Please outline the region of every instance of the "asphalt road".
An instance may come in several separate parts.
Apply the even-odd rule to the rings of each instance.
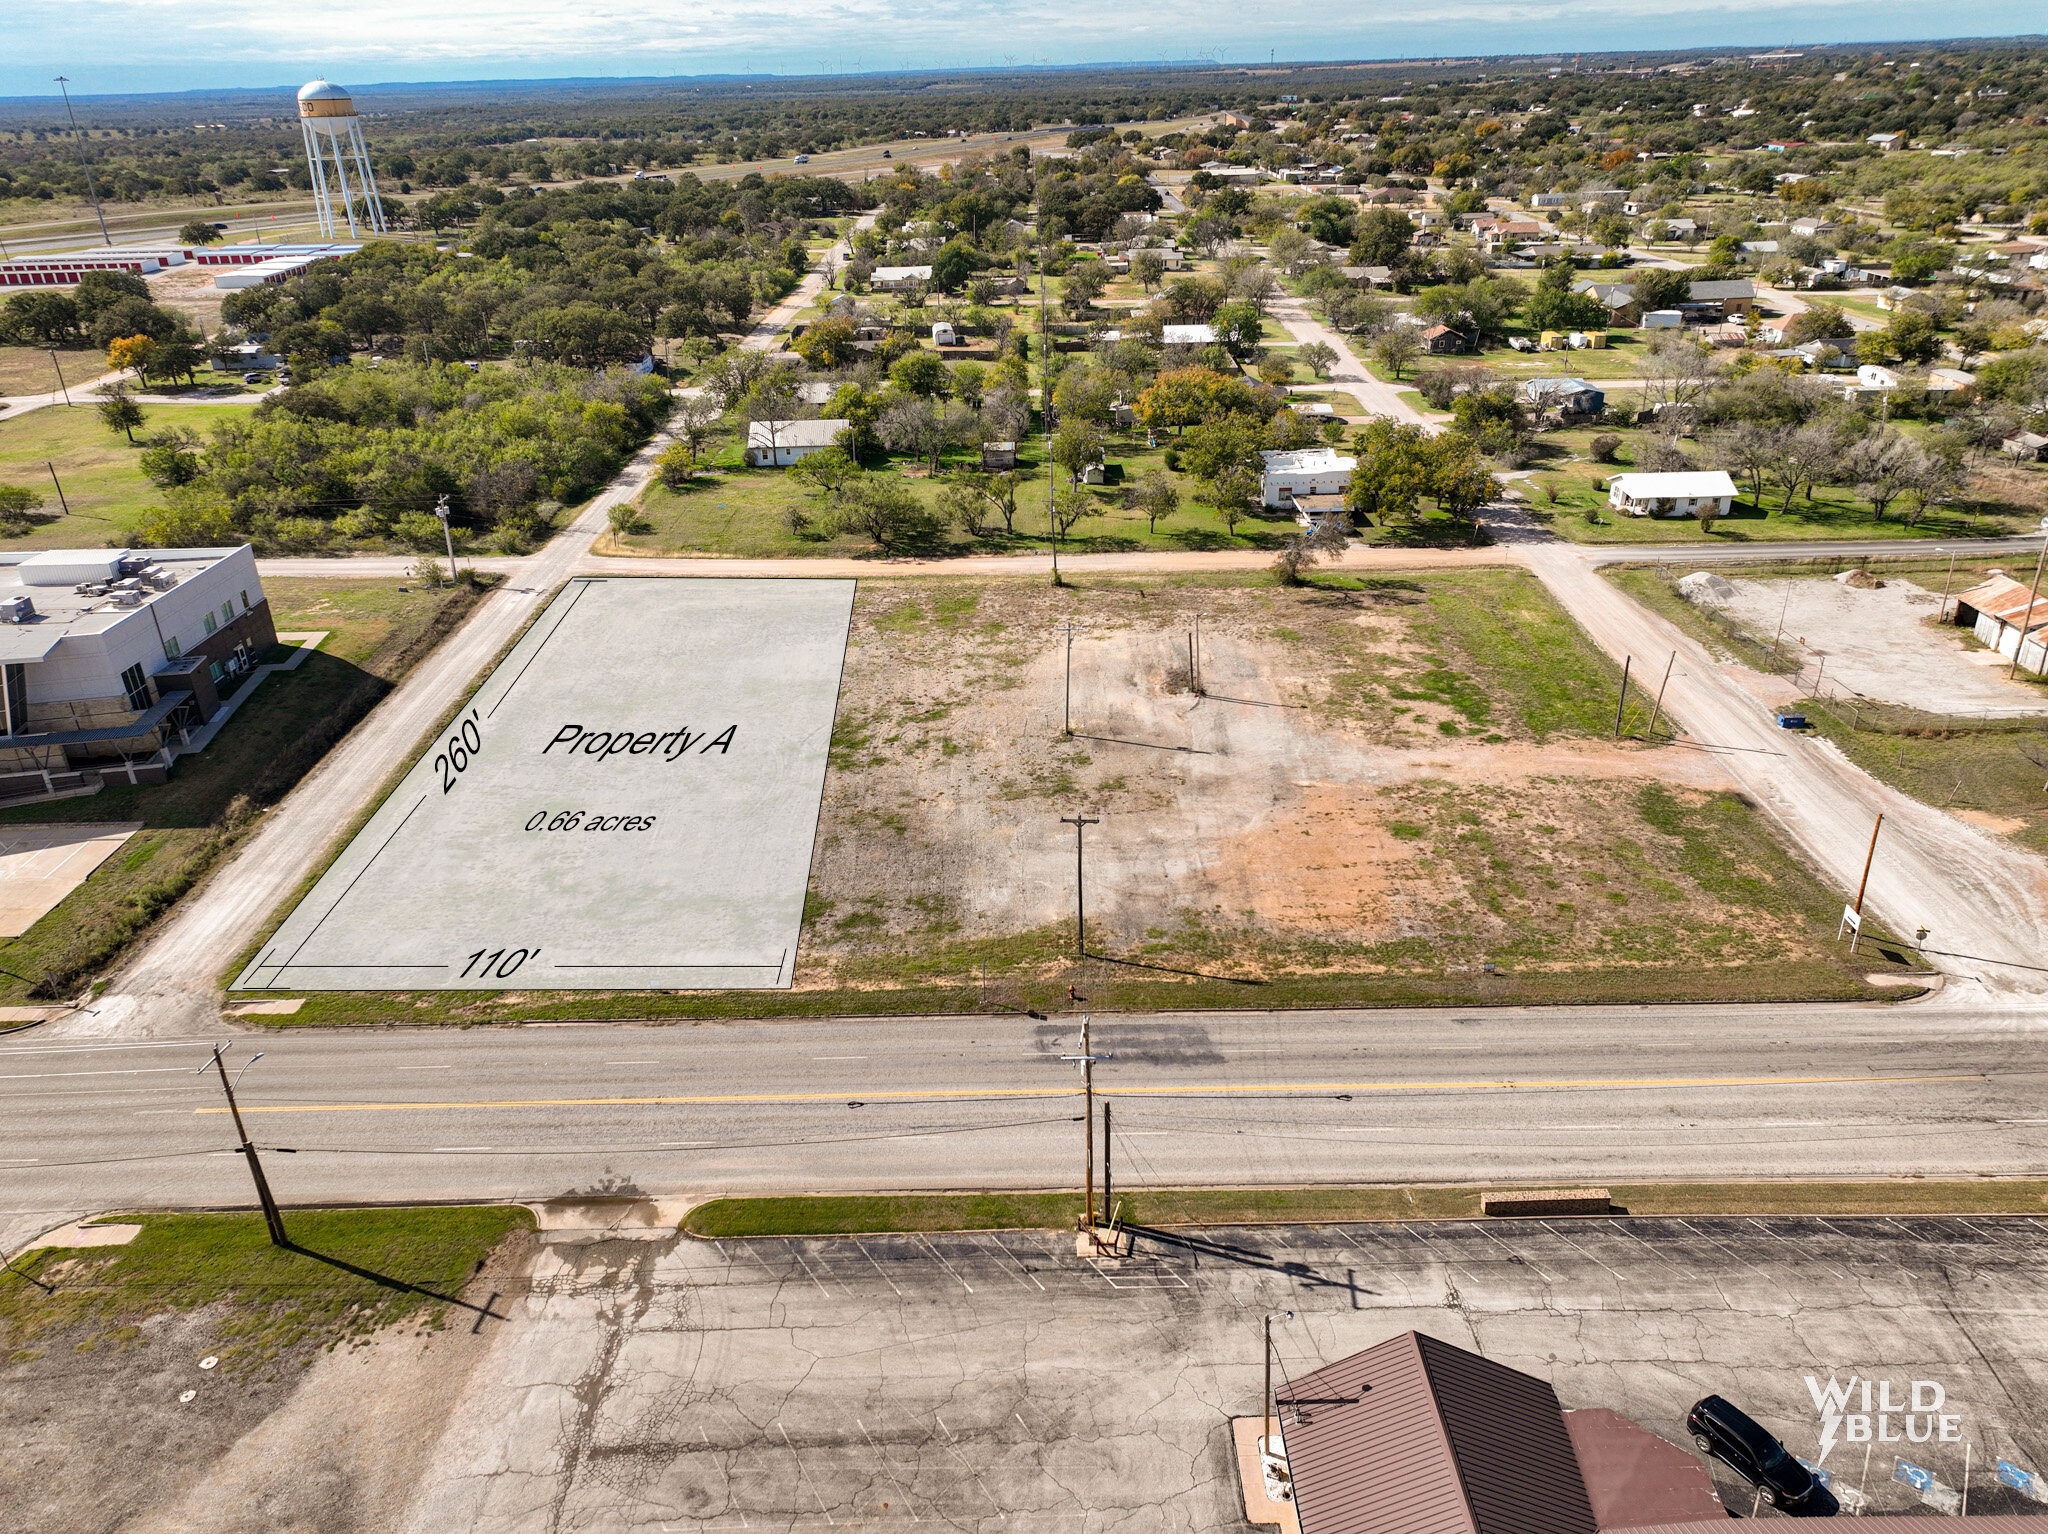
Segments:
[[[1172,1014],[1097,1022],[1097,1093],[1114,1106],[1118,1180],[1159,1185],[1801,1176],[2039,1174],[2048,1150],[2040,1021],[1907,1006],[1814,1006]],[[284,1201],[543,1198],[604,1191],[698,1198],[723,1192],[1072,1186],[1079,1181],[1081,1138],[1076,1018],[983,1017],[281,1032],[236,1041],[232,1063],[265,1053],[240,1082],[246,1120],[270,1170]],[[90,1040],[33,1030],[0,1043],[0,1161],[6,1190],[0,1232],[108,1207],[249,1203],[249,1185],[201,1039]]]

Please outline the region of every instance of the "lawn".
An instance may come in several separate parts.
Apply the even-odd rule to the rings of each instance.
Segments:
[[[1632,471],[1630,461],[1649,435],[1633,428],[1600,427],[1541,433],[1535,440],[1540,455],[1526,480],[1518,481],[1538,517],[1560,536],[1579,543],[1668,545],[1839,540],[1928,540],[2019,535],[2035,530],[2040,509],[1979,499],[1932,511],[1911,525],[1904,519],[1905,502],[1897,503],[1883,520],[1873,518],[1870,503],[1843,486],[1825,486],[1785,507],[1781,490],[1767,484],[1761,507],[1739,497],[1732,513],[1703,533],[1695,519],[1628,517],[1612,512],[1602,485],[1611,475]],[[1624,445],[1615,464],[1596,463],[1589,455],[1592,438],[1603,433],[1620,437]],[[1735,475],[1739,490],[1747,490],[1746,481]]]
[[[256,689],[205,751],[178,759],[167,784],[107,786],[98,794],[0,812],[0,823],[31,824],[90,821],[138,821],[145,827],[52,911],[0,951],[0,1002],[67,997],[106,969],[254,826],[263,810],[283,797],[474,605],[480,594],[472,587],[398,592],[397,583],[339,579],[266,581],[277,629],[288,632],[330,630],[330,638],[295,670],[244,684]]]
[[[75,387],[105,372],[103,358],[96,351],[61,349],[57,352],[57,368],[53,368],[50,353],[39,348],[0,345],[0,396],[32,395],[59,390],[60,381]]]
[[[33,1249],[11,1268],[20,1281],[0,1284],[0,1360],[15,1365],[34,1362],[53,1346],[81,1353],[102,1345],[132,1346],[144,1341],[143,1324],[170,1311],[216,1310],[211,1332],[224,1374],[245,1371],[291,1349],[367,1336],[402,1321],[437,1329],[469,1279],[508,1233],[532,1228],[532,1214],[521,1206],[288,1210],[284,1217],[291,1248],[273,1247],[259,1214],[148,1213],[129,1217],[143,1229],[123,1248]]]
[[[783,471],[739,468],[730,447],[717,456],[718,472],[702,475],[680,491],[652,483],[639,502],[640,520],[632,533],[601,539],[597,552],[662,554],[699,552],[746,558],[850,556],[873,552],[870,540],[848,532],[825,538],[799,537],[788,522],[792,510],[820,517],[826,506]],[[1147,449],[1142,434],[1113,434],[1107,461],[1121,476],[1119,483],[1084,490],[1096,510],[1081,519],[1061,542],[1061,549],[1077,553],[1167,549],[1269,549],[1295,529],[1291,517],[1246,517],[1233,533],[1214,509],[1196,499],[1196,484],[1188,475],[1165,470],[1166,445]],[[954,526],[924,554],[1037,551],[1049,548],[1045,460],[1023,444],[1014,534],[997,530],[978,540]],[[1122,505],[1126,487],[1146,472],[1164,472],[1182,494],[1181,510],[1149,528],[1142,513]],[[945,486],[918,473],[902,480],[924,503],[935,503]],[[975,458],[958,453],[947,460],[948,469],[957,472],[975,469]],[[1393,538],[1391,530],[1372,529],[1369,542]]]
[[[700,1239],[723,1239],[1076,1227],[1083,1215],[1081,1195],[1063,1192],[715,1199],[691,1211],[682,1228]],[[2048,1182],[2027,1180],[1915,1181],[1646,1183],[1606,1185],[1616,1211],[1645,1216],[1766,1215],[1840,1216],[2041,1213]],[[1490,1187],[1396,1186],[1287,1189],[1114,1189],[1120,1222],[1143,1227],[1480,1219],[1483,1193],[1513,1190],[1517,1184]]]
[[[50,406],[0,424],[0,481],[27,486],[44,496],[47,503],[26,530],[0,533],[0,550],[61,547],[100,547],[120,544],[138,514],[162,501],[162,492],[143,475],[138,465],[141,448],[105,428],[92,405]],[[143,406],[147,419],[137,438],[167,426],[182,426],[201,432],[226,418],[246,418],[247,405]],[[70,513],[63,516],[51,479],[53,463]]]

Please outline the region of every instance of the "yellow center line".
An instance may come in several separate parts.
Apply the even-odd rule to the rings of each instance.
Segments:
[[[1096,1087],[1096,1096],[1112,1097],[1434,1092],[1477,1092],[1555,1088],[1665,1089],[1982,1080],[1981,1072],[1950,1075],[1767,1076],[1714,1078],[1611,1078],[1282,1084],[1196,1084]],[[1079,1096],[1079,1089],[1041,1088],[957,1088],[903,1091],[674,1095],[556,1099],[300,1104],[242,1106],[242,1114],[489,1109],[606,1106],[792,1104],[847,1101],[850,1096],[865,1103],[899,1101],[970,1100]],[[196,1114],[226,1114],[226,1107],[195,1108]]]

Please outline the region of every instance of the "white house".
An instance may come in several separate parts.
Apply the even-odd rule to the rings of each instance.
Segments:
[[[1900,382],[1899,375],[1891,369],[1875,364],[1861,364],[1857,370],[1857,383],[1860,388],[1882,390],[1896,389]]]
[[[745,461],[751,467],[788,467],[803,457],[836,445],[839,437],[851,425],[847,419],[820,419],[816,420],[759,420],[749,423]]]
[[[871,275],[870,286],[876,291],[884,292],[903,291],[917,284],[927,284],[931,281],[933,268],[927,264],[921,265],[877,267]]]
[[[1209,345],[1218,342],[1218,332],[1212,324],[1169,324],[1162,327],[1161,338],[1163,345]]]
[[[1729,512],[1737,491],[1729,475],[1722,471],[1690,471],[1663,473],[1632,473],[1616,475],[1609,482],[1610,506],[1628,515],[1678,518],[1699,516],[1704,512],[1726,516]]]
[[[1263,505],[1273,509],[1291,509],[1299,498],[1307,496],[1341,494],[1347,491],[1358,461],[1328,447],[1288,451],[1262,451],[1263,468],[1261,479]]]

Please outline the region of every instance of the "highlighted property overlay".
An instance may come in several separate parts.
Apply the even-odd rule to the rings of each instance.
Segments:
[[[855,585],[854,581],[625,578],[570,581],[238,978],[233,990],[772,989],[791,985]]]

